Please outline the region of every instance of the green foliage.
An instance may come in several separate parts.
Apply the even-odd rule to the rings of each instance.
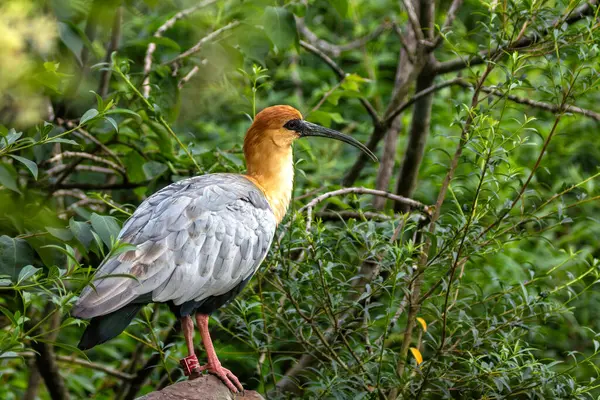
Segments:
[[[597,398],[600,342],[599,297],[599,151],[597,144],[599,86],[597,5],[585,16],[577,13],[583,2],[465,2],[453,23],[441,32],[450,4],[436,1],[435,34],[440,34],[440,46],[433,50],[438,67],[457,62],[461,67],[436,75],[435,85],[459,76],[462,80],[432,93],[430,129],[422,134],[426,145],[412,197],[429,208],[396,214],[392,201],[376,208],[370,195],[351,193],[304,205],[339,186],[357,159],[357,151],[340,143],[303,139],[295,143],[296,171],[294,199],[264,264],[238,299],[212,315],[212,333],[220,359],[246,386],[276,398],[532,398]],[[258,111],[272,104],[291,104],[309,120],[350,134],[365,143],[382,128],[386,113],[409,101],[423,80],[418,71],[408,77],[402,100],[390,107],[391,98],[398,94],[396,76],[402,44],[397,34],[411,30],[407,11],[395,1],[221,1],[178,15],[199,2],[115,1],[57,1],[11,0],[0,5],[0,229],[0,399],[24,398],[39,344],[52,346],[64,383],[73,398],[133,398],[183,378],[177,361],[185,355],[183,340],[166,305],[146,306],[123,335],[84,354],[75,347],[86,323],[69,316],[72,305],[104,257],[132,249],[118,240],[119,229],[143,199],[170,183],[202,173],[245,171],[241,146],[245,131]],[[399,142],[390,145],[393,179],[381,189],[393,189],[411,153],[408,142],[425,102],[414,101],[399,114]],[[380,166],[366,163],[354,186],[373,188],[381,179]],[[288,373],[302,389],[294,394],[276,392]],[[139,387],[128,383],[134,374],[148,374]],[[40,385],[38,398],[51,398],[47,389]],[[437,210],[434,204],[444,189],[448,192]],[[455,159],[452,180],[444,180]],[[171,62],[196,45],[197,51]],[[372,104],[378,124],[364,105]],[[328,59],[344,71],[334,73]],[[482,53],[494,55],[476,63]]]

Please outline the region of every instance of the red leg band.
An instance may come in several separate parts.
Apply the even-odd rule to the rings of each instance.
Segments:
[[[180,364],[184,371],[185,376],[190,376],[194,371],[195,370],[199,368],[199,363],[197,358],[196,355],[191,355],[189,356],[184,358],[180,360]]]

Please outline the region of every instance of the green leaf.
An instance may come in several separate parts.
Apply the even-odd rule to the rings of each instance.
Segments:
[[[1,148],[7,147],[13,144],[22,136],[22,132],[16,132],[15,129],[10,129],[7,134],[2,136],[2,140],[0,140]]]
[[[11,157],[19,161],[25,165],[30,171],[36,180],[37,180],[38,176],[38,167],[36,163],[26,158],[20,156],[12,155],[11,156]]]
[[[88,250],[91,242],[92,242],[93,238],[91,227],[88,223],[77,221],[72,218],[69,222],[69,226],[75,238]]]
[[[105,120],[109,122],[113,127],[114,128],[116,133],[118,133],[119,132],[118,125],[114,119],[110,117],[105,117]]]
[[[18,326],[19,324],[14,315],[10,310],[0,305],[0,312],[6,316],[11,322],[13,325],[14,326]],[[9,281],[9,285],[4,285],[7,286],[8,286],[12,283]],[[1,285],[0,283],[0,286],[5,286],[3,285]],[[5,279],[1,280],[0,281],[5,281],[3,280]],[[6,354],[7,353],[3,353],[1,354]]]
[[[271,41],[264,31],[251,27],[247,27],[249,28],[244,30],[244,34],[238,38],[238,43],[241,51],[249,58],[263,65],[265,64],[265,60],[271,48]]]
[[[318,110],[310,113],[309,118],[312,122],[322,125],[326,127],[330,127],[332,122],[340,123],[344,122],[343,117],[338,113],[327,112]]]
[[[34,263],[34,251],[25,240],[18,238],[14,238],[4,235],[0,237],[0,275],[6,275],[10,276],[12,281],[16,281],[22,268],[27,265]]]
[[[84,125],[87,122],[95,118],[99,114],[98,110],[94,109],[90,109],[84,113],[80,120],[80,125]]]
[[[358,75],[353,73],[354,74],[348,74],[344,79],[344,80],[341,85],[343,89],[358,92],[360,91],[360,87],[363,83],[368,82],[368,80]]]
[[[68,241],[72,239],[73,239],[73,235],[71,231],[67,229],[49,227],[45,227],[46,230],[53,236],[63,241]]]
[[[142,117],[137,113],[133,111],[126,109],[118,108],[114,108],[110,110],[109,110],[104,113],[105,115],[118,114],[127,114],[133,116],[140,122],[142,121]]]
[[[348,0],[330,0],[330,4],[334,7],[338,14],[342,17],[346,17],[348,14]]]
[[[48,139],[47,143],[61,143],[73,145],[80,146],[76,141],[70,139],[58,138],[53,138],[49,140]]]
[[[116,239],[120,231],[120,227],[116,219],[112,217],[99,215],[93,212],[90,219],[91,221],[92,227],[107,247],[110,249],[112,244],[111,238]]]
[[[52,90],[56,94],[61,94],[66,84],[67,80],[71,75],[66,74],[58,72],[59,63],[51,62],[46,62],[42,65],[44,66],[44,71],[36,74],[34,78],[36,82]]]
[[[65,23],[59,22],[58,27],[59,35],[61,40],[65,45],[75,56],[80,65],[82,65],[81,54],[84,44],[82,39],[76,30],[72,25]]]
[[[143,165],[143,170],[146,176],[147,180],[153,179],[161,175],[168,170],[168,166],[162,163],[155,161],[149,161]]]
[[[5,187],[15,192],[20,194],[21,193],[18,187],[15,179],[11,173],[5,166],[1,165],[0,166],[0,185]]]
[[[92,90],[89,91],[94,94],[96,98],[97,104],[97,109],[99,110],[103,110],[104,108],[104,102],[102,98],[99,94]]]
[[[294,16],[288,9],[281,7],[267,7],[263,16],[264,22],[263,22],[265,31],[267,35],[279,52],[287,49],[298,42],[298,35]]]
[[[19,274],[17,281],[19,284],[24,281],[28,279],[34,275],[39,271],[41,270],[41,268],[37,268],[31,265],[26,265],[26,266],[22,268]]]

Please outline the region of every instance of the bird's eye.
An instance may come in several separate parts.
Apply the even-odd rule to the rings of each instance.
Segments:
[[[284,128],[290,130],[300,132],[302,128],[302,125],[300,120],[298,119],[294,119],[289,121],[284,125]]]

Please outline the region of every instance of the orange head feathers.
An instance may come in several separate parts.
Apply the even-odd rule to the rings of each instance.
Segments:
[[[330,138],[342,141],[357,147],[369,155],[372,159],[377,160],[374,154],[365,146],[352,137],[341,133],[303,120],[301,113],[293,107],[285,105],[278,105],[264,109],[256,115],[253,123],[246,133],[243,148],[247,166],[247,177],[255,183],[265,194],[279,222],[287,210],[291,197],[294,175],[292,149],[291,145],[298,138],[310,136],[317,136]]]
[[[244,140],[244,151],[247,161],[251,151],[259,149],[261,142],[268,141],[267,145],[284,146],[288,146],[300,136],[295,132],[284,128],[284,125],[291,120],[302,120],[302,114],[293,107],[285,105],[279,105],[266,108],[257,114],[252,125],[248,130]]]

